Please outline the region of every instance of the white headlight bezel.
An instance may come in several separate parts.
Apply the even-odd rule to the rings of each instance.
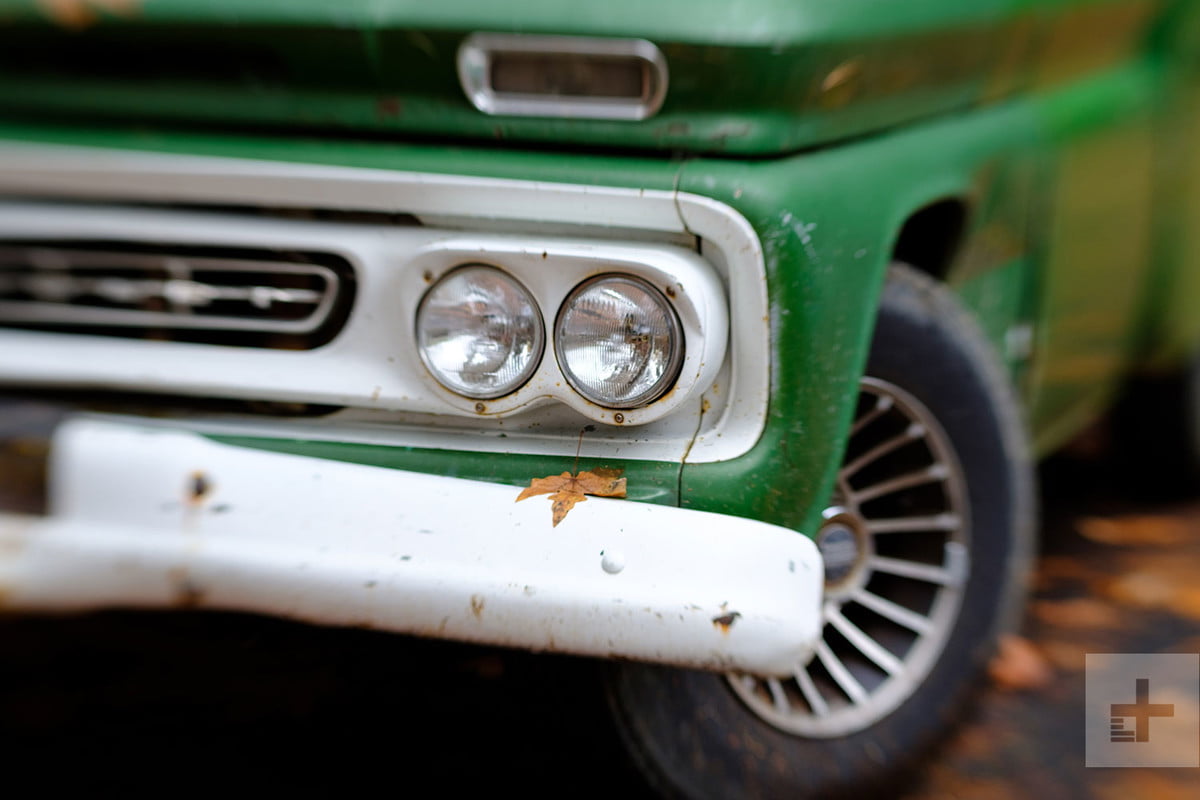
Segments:
[[[661,419],[690,402],[699,402],[701,393],[710,388],[725,359],[730,329],[725,291],[714,266],[693,250],[667,244],[614,244],[604,240],[588,241],[547,237],[531,248],[529,237],[490,235],[483,237],[464,236],[440,241],[423,248],[405,271],[402,289],[405,295],[420,299],[428,288],[456,268],[472,263],[502,270],[529,292],[543,315],[545,349],[537,370],[520,388],[507,395],[490,399],[473,399],[451,392],[429,374],[413,346],[412,358],[429,389],[455,411],[473,415],[504,416],[549,402],[561,402],[590,420],[608,425],[635,426]],[[628,276],[652,286],[666,298],[677,321],[683,349],[676,380],[659,398],[636,408],[618,409],[593,402],[574,389],[560,367],[554,348],[554,331],[559,310],[572,291],[593,277],[612,274]],[[410,316],[415,320],[417,302],[410,305]]]

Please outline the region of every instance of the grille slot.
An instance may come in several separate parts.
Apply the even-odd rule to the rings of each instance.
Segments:
[[[153,246],[107,242],[6,242],[0,242],[0,326],[128,337],[285,349],[310,349],[330,341],[344,324],[354,292],[353,270],[342,257],[326,253],[304,253],[206,247]]]

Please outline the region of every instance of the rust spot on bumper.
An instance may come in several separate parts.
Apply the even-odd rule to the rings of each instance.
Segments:
[[[728,634],[737,618],[741,616],[740,612],[734,611],[714,618],[712,624],[724,634]]]
[[[211,495],[214,488],[212,481],[203,471],[198,470],[191,473],[188,477],[185,489],[185,500],[187,504],[194,507],[202,504],[207,497]]]
[[[207,594],[206,590],[192,579],[184,568],[173,568],[168,573],[168,578],[172,584],[173,592],[172,604],[178,608],[185,609],[199,607],[203,602]]]

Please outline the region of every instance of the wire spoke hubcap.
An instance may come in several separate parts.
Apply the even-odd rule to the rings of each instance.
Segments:
[[[957,621],[969,568],[969,512],[964,474],[946,433],[924,404],[895,384],[865,377],[834,497],[816,537],[826,567],[823,632],[811,662],[796,665],[792,678],[764,680],[744,675],[728,676],[735,693],[761,718],[787,732],[818,738],[847,735],[868,727],[895,710],[928,676]]]

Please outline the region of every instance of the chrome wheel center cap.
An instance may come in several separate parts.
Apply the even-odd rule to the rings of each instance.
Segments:
[[[825,579],[828,584],[837,584],[850,575],[859,560],[861,551],[855,531],[846,524],[834,523],[826,526],[820,531],[817,544],[825,565]]]
[[[817,535],[816,544],[823,558],[825,573],[825,594],[827,600],[836,599],[864,583],[867,576],[867,563],[872,549],[870,540],[861,521],[855,513],[835,505],[824,512],[825,521]]]

